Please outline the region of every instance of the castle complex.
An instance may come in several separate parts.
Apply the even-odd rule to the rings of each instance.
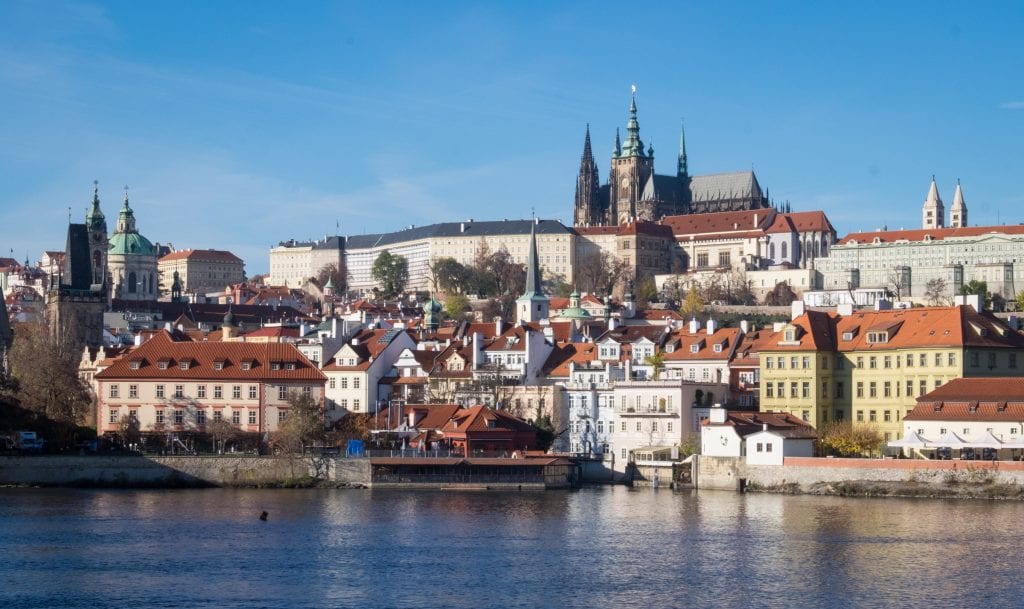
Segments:
[[[630,106],[626,140],[622,144],[617,130],[607,184],[602,185],[593,155],[588,124],[576,187],[574,221],[575,226],[620,226],[636,220],[657,221],[666,216],[685,214],[753,210],[770,207],[769,199],[762,191],[753,170],[698,176],[689,175],[684,132],[681,128],[679,150],[675,175],[659,175],[655,173],[653,145],[645,147],[640,137],[635,93]]]

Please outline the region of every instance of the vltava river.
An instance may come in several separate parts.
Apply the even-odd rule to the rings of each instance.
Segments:
[[[567,492],[524,493],[336,490],[214,490],[120,491],[25,489],[0,489],[0,608],[120,607],[298,608],[302,607],[419,608],[846,607],[1020,607],[1024,603],[1024,504],[1007,502],[829,498],[705,492],[696,495],[616,487]]]

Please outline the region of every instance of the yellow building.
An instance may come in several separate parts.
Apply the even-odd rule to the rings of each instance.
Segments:
[[[808,311],[780,329],[760,353],[762,411],[788,411],[817,427],[826,422],[847,420],[876,426],[887,441],[902,436],[903,419],[915,406],[917,398],[958,377],[1019,376],[1024,365],[1024,336],[990,314],[977,312],[968,306],[854,312],[850,315],[839,315],[834,312]]]

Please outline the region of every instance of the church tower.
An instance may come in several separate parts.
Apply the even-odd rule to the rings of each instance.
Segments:
[[[541,282],[541,276],[535,235],[537,222],[536,218],[532,224],[529,250],[527,264],[527,274],[524,294],[516,300],[517,320],[520,322],[536,322],[549,317],[549,299],[542,293]]]
[[[922,214],[923,221],[921,226],[925,229],[942,228],[945,226],[944,215],[944,205],[937,191],[937,185],[933,174],[932,180],[927,197],[923,205]]]
[[[109,245],[108,241],[107,226],[104,215],[100,209],[100,203],[98,195],[98,182],[94,181],[94,195],[91,207],[86,215],[86,225],[88,232],[88,241],[91,264],[93,285],[105,285],[107,280],[107,255]]]
[[[624,144],[619,148],[617,136],[616,151],[612,159],[609,188],[610,208],[615,212],[614,223],[620,225],[626,224],[633,218],[638,216],[638,205],[644,188],[653,174],[653,148],[648,154],[640,138],[634,85],[632,99],[629,111],[630,117],[627,126],[627,136]]]
[[[959,179],[958,179],[954,196],[950,211],[950,227],[955,228],[962,228],[968,226],[968,210],[963,195]]]
[[[586,129],[584,148],[577,180],[574,212],[574,226],[604,225],[604,214],[599,203],[599,193],[600,185],[597,165],[593,158],[589,128],[589,123]]]

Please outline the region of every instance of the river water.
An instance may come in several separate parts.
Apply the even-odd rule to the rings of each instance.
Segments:
[[[304,607],[418,608],[849,607],[1018,607],[1024,604],[1024,503],[1009,502],[867,499],[704,492],[698,494],[602,487],[578,491],[517,493],[343,490],[132,490],[0,489],[0,608],[127,607],[299,608]]]

